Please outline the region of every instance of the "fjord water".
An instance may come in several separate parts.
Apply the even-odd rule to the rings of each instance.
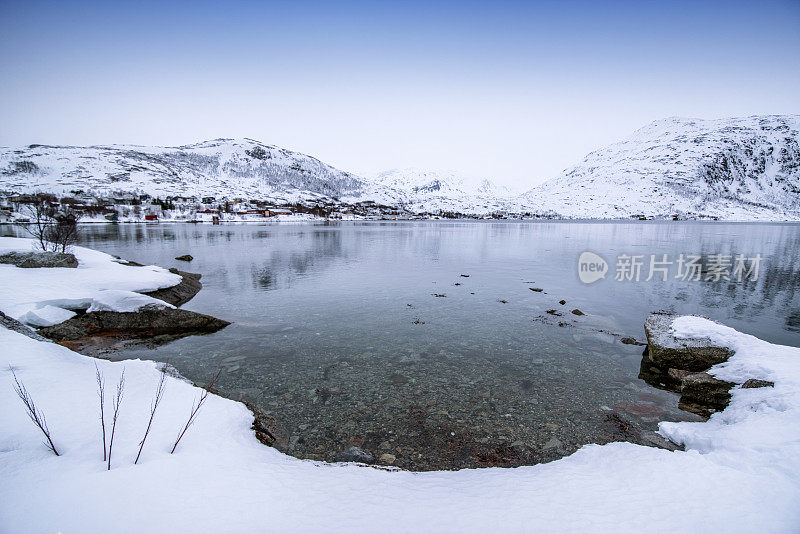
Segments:
[[[598,223],[592,222],[464,222],[432,221],[225,225],[82,225],[80,244],[132,260],[202,273],[203,289],[185,308],[231,321],[232,325],[214,335],[189,337],[155,349],[128,348],[110,357],[152,359],[170,363],[191,380],[204,383],[220,369],[219,389],[230,398],[248,400],[277,419],[277,448],[302,458],[332,460],[350,445],[360,446],[382,462],[413,469],[451,468],[534,463],[563,456],[585,444],[637,438],[633,428],[655,429],[658,420],[698,420],[677,408],[677,395],[650,387],[638,378],[642,347],[620,343],[625,336],[644,341],[643,323],[648,313],[657,310],[701,314],[772,342],[800,346],[800,282],[795,260],[800,258],[800,226],[784,224],[740,224],[673,222]],[[675,260],[680,253],[762,255],[758,281],[686,281],[673,279],[645,281],[650,254]],[[578,280],[577,259],[583,251],[593,251],[609,262],[609,275],[589,286]],[[614,280],[616,257],[621,254],[646,256],[640,282]],[[184,253],[195,257],[190,264],[173,260]]]

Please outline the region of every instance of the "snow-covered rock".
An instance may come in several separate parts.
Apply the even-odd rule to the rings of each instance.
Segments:
[[[20,321],[28,325],[36,327],[46,327],[56,325],[73,317],[77,314],[72,311],[50,305],[45,305],[38,308],[28,311],[20,317]]]
[[[103,299],[104,292],[111,290],[130,292],[148,292],[177,285],[181,282],[181,276],[157,266],[130,267],[120,262],[108,254],[77,246],[72,251],[79,263],[77,268],[42,268],[30,269],[0,264],[0,309],[13,318],[24,321],[29,313],[38,316],[45,305],[66,309],[88,309],[97,298]],[[29,252],[35,249],[35,240],[22,238],[0,237],[0,254],[11,252]]]
[[[135,312],[146,306],[158,308],[174,308],[176,307],[161,300],[135,292],[120,290],[102,290],[95,293],[90,306],[86,311],[89,312],[104,311],[123,312]]]
[[[696,218],[713,217],[729,220],[800,220],[800,115],[762,116],[714,120],[671,118],[656,121],[637,131],[628,138],[587,155],[581,163],[564,171],[561,175],[530,190],[521,197],[521,205],[538,213],[573,218],[627,218],[632,216]]]

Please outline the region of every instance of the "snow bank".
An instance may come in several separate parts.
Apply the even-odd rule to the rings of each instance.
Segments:
[[[35,327],[43,327],[55,325],[67,320],[76,315],[75,312],[54,306],[50,305],[44,305],[39,308],[29,311],[19,318],[22,322]]]
[[[134,312],[146,306],[154,306],[158,308],[176,308],[174,306],[158,299],[130,291],[118,290],[101,290],[96,293],[87,312],[105,311],[124,312]]]
[[[81,247],[72,247],[79,264],[77,268],[49,268],[23,269],[10,265],[0,264],[0,310],[22,322],[39,314],[36,310],[40,310],[45,306],[74,309],[87,308],[98,298],[103,298],[103,292],[107,290],[141,291],[145,292],[176,285],[181,281],[181,277],[157,266],[134,267],[123,265],[108,254]],[[0,254],[15,251],[27,252],[35,250],[35,241],[31,239],[2,237],[0,241]]]
[[[87,358],[55,344],[36,341],[0,327],[0,509],[0,531],[33,533],[176,532],[519,532],[798,532],[800,521],[800,349],[772,345],[710,322],[692,318],[675,321],[676,333],[718,336],[737,351],[729,363],[718,366],[713,373],[726,379],[761,378],[775,381],[775,387],[733,391],[733,404],[706,423],[662,423],[660,432],[686,444],[686,452],[672,452],[625,443],[589,445],[563,460],[531,467],[416,473],[296,460],[258,443],[250,429],[253,417],[242,404],[211,395],[174,455],[168,452],[200,390],[181,380],[170,378],[139,466],[133,463],[159,376],[156,364],[144,361],[111,362]],[[95,363],[106,377],[107,396],[125,369],[126,388],[115,440],[112,471],[105,471],[95,383]],[[11,389],[11,365],[46,415],[61,457],[51,455]]]

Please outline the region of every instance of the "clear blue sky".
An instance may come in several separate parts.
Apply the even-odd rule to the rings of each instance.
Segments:
[[[569,2],[402,2],[390,6],[380,2],[49,2],[0,0],[0,145],[125,143],[173,145],[220,137],[249,137],[307,153],[346,170],[368,172],[404,166],[455,170],[523,188],[551,177],[595,149],[616,140],[652,120],[672,115],[708,118],[769,113],[800,113],[800,0],[753,2]]]

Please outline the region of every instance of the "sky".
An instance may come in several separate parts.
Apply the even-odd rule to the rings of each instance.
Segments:
[[[761,2],[674,1],[434,2],[255,2],[251,1],[193,2],[52,2],[0,0],[0,146],[39,144],[130,144],[174,146],[222,137],[247,137],[309,154],[344,170],[365,174],[396,168],[446,169],[523,190],[555,176],[593,150],[619,140],[650,121],[669,116],[713,118],[759,114],[800,114],[800,0],[769,0]]]

